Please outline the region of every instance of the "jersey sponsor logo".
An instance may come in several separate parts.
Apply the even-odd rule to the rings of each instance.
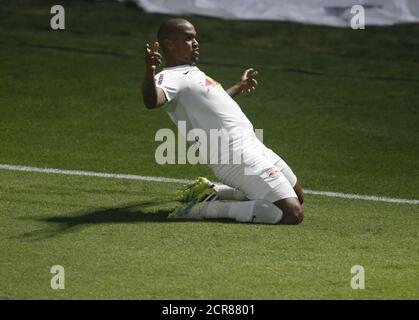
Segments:
[[[209,92],[211,88],[217,88],[215,89],[219,90],[221,89],[221,85],[216,81],[210,77],[209,76],[205,76],[205,82],[203,84],[204,88],[208,89],[207,90],[207,94]]]
[[[163,72],[162,74],[160,74],[158,81],[158,85],[161,85],[164,77],[164,76]]]

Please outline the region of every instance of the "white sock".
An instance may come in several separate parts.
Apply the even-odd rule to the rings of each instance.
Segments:
[[[280,222],[283,214],[281,210],[277,206],[266,200],[255,200],[251,201],[230,202],[218,201],[211,201],[198,208],[200,217],[208,219],[225,218],[234,219],[239,222],[244,222],[265,223],[274,224]]]
[[[215,185],[214,189],[216,190],[218,197],[219,195],[220,200],[235,200],[239,201],[248,200],[245,194],[241,191],[235,188],[225,185]]]

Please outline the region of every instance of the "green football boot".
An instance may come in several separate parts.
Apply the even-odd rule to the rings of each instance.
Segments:
[[[191,202],[198,199],[201,199],[206,196],[211,194],[216,193],[214,187],[215,185],[205,177],[200,177],[192,182],[186,185],[181,189],[177,191],[175,198],[176,201],[185,202]]]
[[[202,214],[201,216],[200,208],[210,201],[215,201],[219,199],[217,193],[213,190],[215,192],[210,193],[206,193],[205,191],[201,193],[201,197],[197,197],[192,201],[185,206],[181,208],[174,211],[168,215],[168,218],[174,218],[197,219],[203,219]]]

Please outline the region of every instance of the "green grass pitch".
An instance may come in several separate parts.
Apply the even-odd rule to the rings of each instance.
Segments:
[[[306,219],[298,226],[237,224],[229,221],[174,221],[166,218],[169,212],[181,205],[172,199],[179,184],[18,172],[0,170],[0,299],[419,299],[419,206],[306,195],[305,202]],[[362,31],[274,22],[225,21],[200,17],[188,17],[196,27],[201,45],[201,69],[226,87],[234,83],[246,67],[257,67],[259,86],[254,93],[241,95],[237,100],[256,128],[264,128],[264,142],[284,157],[307,189],[353,193],[410,199],[419,199],[419,24],[379,28],[369,27]],[[144,109],[139,89],[144,69],[142,55],[143,45],[154,40],[157,27],[166,16],[146,14],[132,6],[115,2],[61,1],[66,10],[66,31],[52,31],[49,27],[51,1],[3,0],[0,10],[0,163],[41,167],[192,179],[198,176],[214,178],[207,166],[175,165],[159,166],[154,162],[155,132],[162,127],[175,129],[164,111]],[[52,265],[62,265],[65,269],[65,290],[53,290],[50,285]],[[353,290],[350,286],[354,264],[365,268],[365,289]]]

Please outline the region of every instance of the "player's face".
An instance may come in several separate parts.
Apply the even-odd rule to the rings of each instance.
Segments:
[[[196,38],[196,32],[194,26],[190,23],[179,26],[179,31],[176,36],[172,41],[171,51],[173,58],[175,58],[179,64],[195,64],[199,59],[199,44]]]

